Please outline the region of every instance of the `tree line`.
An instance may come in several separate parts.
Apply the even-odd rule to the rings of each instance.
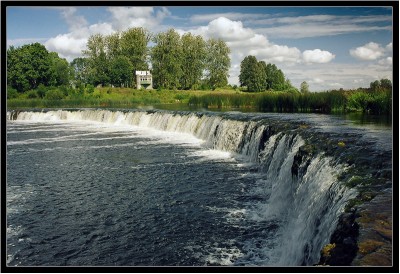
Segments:
[[[131,28],[127,30],[109,35],[94,34],[89,37],[82,57],[76,58],[70,63],[65,59],[59,57],[57,53],[48,51],[43,45],[36,43],[16,48],[11,46],[7,51],[7,81],[9,87],[20,92],[37,89],[39,85],[50,86],[73,86],[78,89],[82,89],[89,85],[100,86],[135,87],[135,71],[151,70],[153,77],[153,87],[160,89],[181,89],[185,90],[202,88],[213,89],[228,85],[229,70],[231,63],[229,55],[231,50],[222,39],[204,39],[199,35],[188,33],[181,35],[173,29],[153,35],[144,28]]]

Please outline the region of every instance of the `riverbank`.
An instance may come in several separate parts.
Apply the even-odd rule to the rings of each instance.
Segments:
[[[40,97],[38,92],[33,91],[10,98],[7,103],[9,108],[71,108],[80,107],[113,108],[134,108],[146,106],[169,105],[174,105],[179,108],[186,107],[213,109],[229,109],[250,110],[262,112],[283,112],[292,113],[296,112],[319,113],[342,113],[359,112],[373,114],[392,114],[392,98],[391,91],[372,92],[364,90],[336,90],[323,92],[305,93],[299,93],[275,91],[257,92],[245,92],[237,88],[228,87],[223,89],[209,90],[137,90],[129,88],[119,88],[103,87],[81,90],[67,89],[63,90],[49,89],[45,96]],[[58,96],[47,96],[56,94]]]

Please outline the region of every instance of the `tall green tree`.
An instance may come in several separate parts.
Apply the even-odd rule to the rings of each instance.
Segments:
[[[153,83],[156,88],[176,89],[180,87],[180,80],[182,76],[182,42],[180,36],[173,28],[169,30],[158,34],[154,37],[154,41],[155,45],[151,51],[151,57],[153,72]]]
[[[266,69],[266,77],[267,75],[266,83],[267,89],[279,90],[283,90],[285,87],[285,77],[282,71],[280,69],[279,70],[275,64],[267,64]]]
[[[151,34],[145,29],[140,27],[138,28],[131,28],[121,33],[119,47],[120,45],[120,51],[121,55],[128,58],[132,66],[132,76],[136,70],[147,70],[149,69],[147,61],[149,52],[148,51],[148,44],[151,39]]]
[[[7,84],[21,92],[37,88],[39,84],[48,85],[51,80],[51,67],[52,63],[47,50],[41,43],[34,43],[17,48],[11,47],[7,50]]]
[[[258,62],[255,56],[250,55],[244,58],[241,63],[241,68],[240,72],[239,79],[241,86],[246,86],[248,91],[256,91],[254,92],[264,91],[266,88],[266,72],[265,67],[266,65],[264,61]]]
[[[109,64],[106,52],[106,41],[104,36],[100,34],[94,34],[89,37],[86,48],[83,52],[88,61],[89,69],[89,83],[96,85],[105,85],[109,83]]]
[[[85,84],[89,83],[89,71],[90,67],[89,66],[89,62],[87,58],[79,57],[73,60],[70,64],[72,68],[74,77],[74,81],[76,86],[80,86],[83,84]]]
[[[206,48],[206,44],[204,40],[201,36],[195,36],[190,33],[185,33],[182,37],[182,75],[180,82],[182,89],[189,89],[196,88],[199,84],[205,68]]]
[[[50,64],[51,76],[49,81],[48,84],[54,86],[69,86],[71,81],[73,77],[73,72],[67,60],[63,58],[60,58],[56,52],[51,52],[50,54],[49,52]]]
[[[120,34],[121,33],[117,32],[116,33],[105,36],[105,48],[107,57],[110,62],[111,62],[116,58],[122,55],[121,48]]]
[[[240,71],[239,78],[240,86],[242,87],[246,86],[247,87],[249,86],[250,80],[253,76],[254,73],[253,73],[258,61],[257,60],[255,56],[249,55],[250,56],[246,56],[241,62],[240,67]]]
[[[228,82],[229,73],[229,69],[231,64],[230,55],[230,49],[224,41],[220,39],[211,38],[207,42],[206,51],[207,49],[206,70],[206,80],[209,86],[213,89],[226,86]]]

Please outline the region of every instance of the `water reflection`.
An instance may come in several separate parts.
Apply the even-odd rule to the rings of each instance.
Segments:
[[[392,127],[392,116],[390,115],[373,115],[362,113],[350,113],[343,115],[339,115],[342,117],[347,120],[349,120],[352,124],[357,125],[366,125],[370,126],[372,125],[378,127]]]

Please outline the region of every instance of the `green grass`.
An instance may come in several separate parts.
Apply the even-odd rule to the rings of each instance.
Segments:
[[[266,91],[268,92],[254,93],[222,94],[216,94],[194,95],[189,100],[189,104],[195,106],[200,106],[206,108],[223,108],[227,107],[244,108],[252,107],[259,111],[270,112],[313,112],[326,113],[349,112],[357,111],[366,113],[377,114],[387,114],[391,113],[391,92],[386,92],[370,93],[363,91],[334,91],[302,94],[298,93],[280,92],[276,92]]]
[[[21,94],[7,100],[9,108],[50,108],[73,107],[104,107],[127,108],[153,105],[166,104],[220,109],[229,108],[248,109],[267,112],[319,112],[323,113],[344,112],[361,112],[377,114],[391,113],[391,91],[374,93],[363,91],[334,91],[302,94],[298,93],[269,91],[256,93],[244,92],[230,88],[204,91],[200,90],[137,90],[130,88],[115,88],[106,87],[102,88],[95,88],[93,92],[85,92],[81,93],[77,90],[69,90],[62,99],[55,99],[51,96],[44,96],[44,98],[34,98],[33,92]]]

